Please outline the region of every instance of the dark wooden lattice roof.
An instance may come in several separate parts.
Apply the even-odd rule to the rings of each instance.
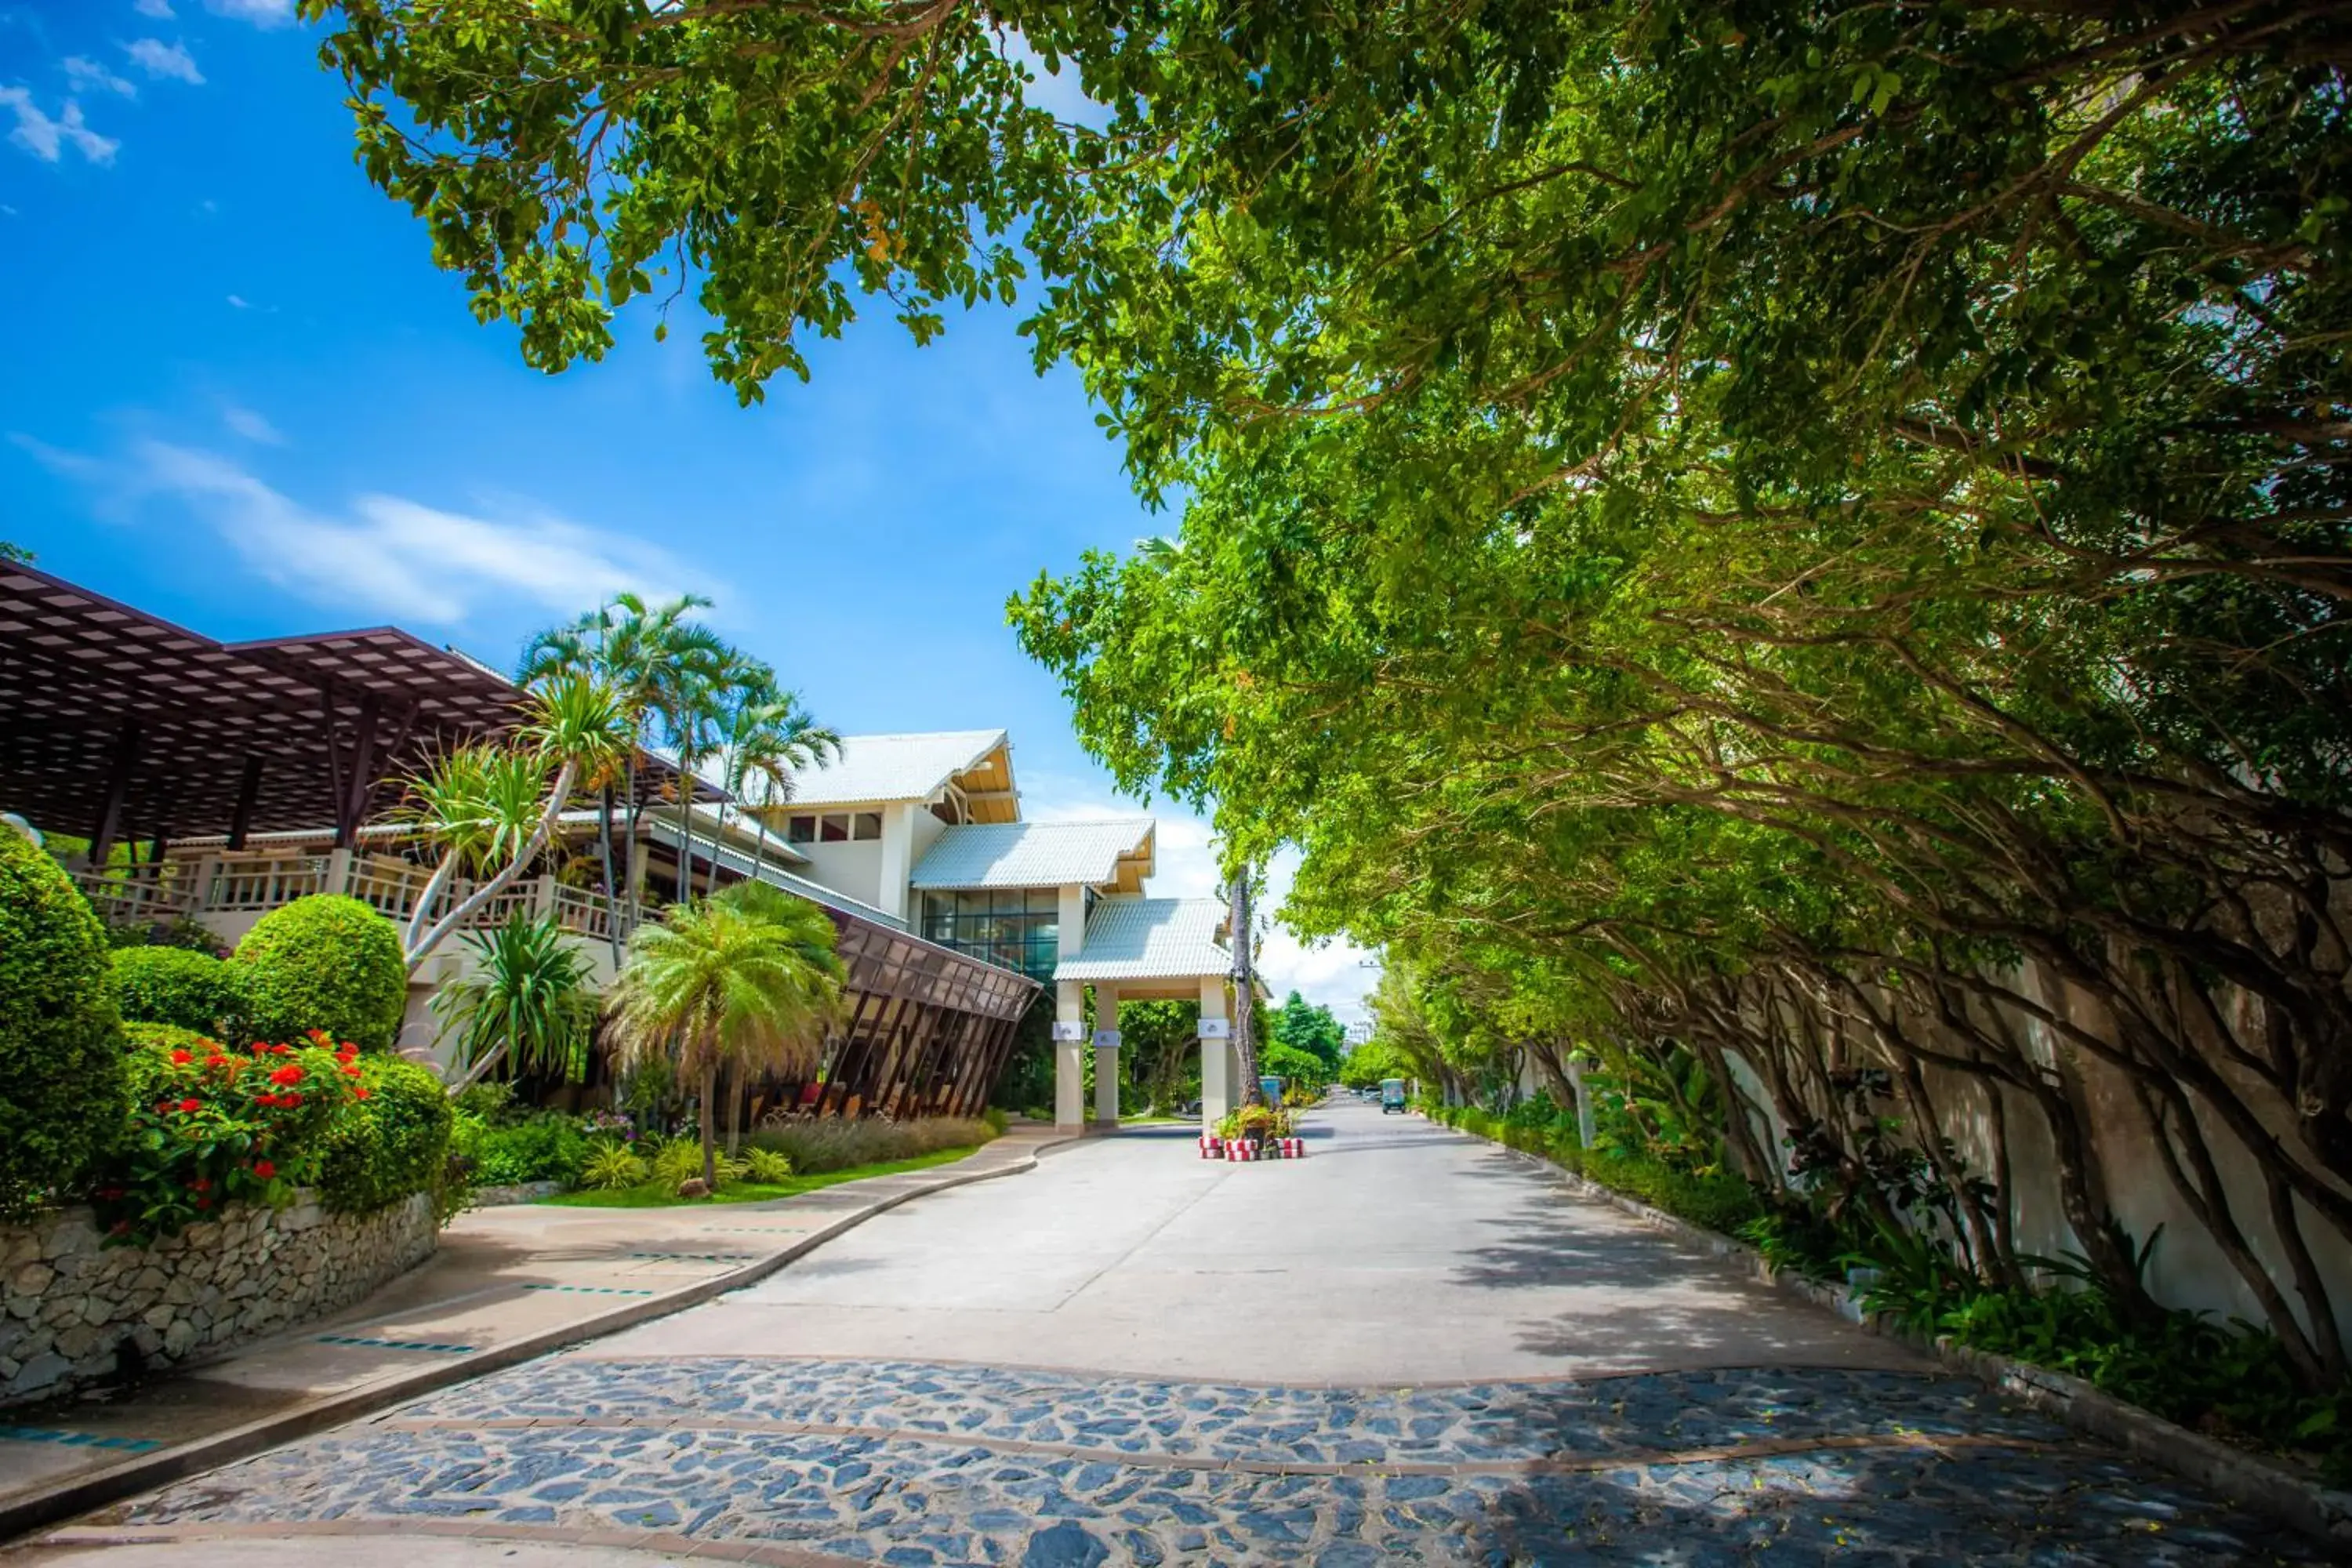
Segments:
[[[478,662],[391,626],[224,645],[29,566],[0,562],[0,809],[18,813],[44,829],[91,837],[118,778],[123,783],[117,820],[122,836],[178,837],[359,824],[390,805],[400,777],[414,771],[430,749],[506,729],[517,721],[520,690]],[[638,770],[646,788],[659,790],[673,770],[648,756]],[[237,806],[251,793],[241,825]]]

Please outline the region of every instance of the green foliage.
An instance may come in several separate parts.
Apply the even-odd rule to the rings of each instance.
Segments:
[[[1341,1065],[1339,1080],[1346,1088],[1364,1089],[1377,1089],[1384,1079],[1391,1078],[1411,1079],[1417,1075],[1413,1064],[1391,1044],[1377,1038],[1358,1046],[1349,1052]]]
[[[162,922],[137,921],[108,925],[109,943],[118,950],[154,947],[185,949],[216,958],[226,958],[229,950],[217,935],[199,921],[183,916]]]
[[[835,927],[822,909],[763,882],[746,882],[699,903],[671,905],[659,922],[641,927],[630,938],[629,956],[607,1000],[610,1040],[625,1068],[656,1058],[674,1062],[681,1078],[698,1085],[700,1146],[715,1150],[714,1104],[719,1073],[813,1071],[827,1029],[839,1012],[845,967],[835,951]],[[719,1184],[715,1163],[702,1173],[713,1186]]]
[[[464,939],[474,959],[469,977],[440,985],[428,1003],[445,1036],[455,1035],[460,1064],[477,1075],[501,1062],[510,1070],[545,1074],[575,1083],[583,1077],[596,1015],[595,999],[588,985],[592,964],[552,916],[535,918],[517,908],[501,925]]]
[[[1313,1081],[1326,1085],[1338,1076],[1345,1050],[1346,1032],[1326,1005],[1309,1005],[1299,992],[1293,990],[1273,1019],[1272,1041],[1320,1062],[1320,1068]]]
[[[172,1025],[224,1038],[236,1038],[242,1006],[237,970],[209,953],[173,946],[143,946],[116,949],[110,961],[118,1011],[125,1020]]]
[[[26,838],[0,825],[0,1214],[18,1212],[49,1194],[69,1192],[121,1133],[129,1103],[122,1028],[116,1010],[105,931],[61,868]]]
[[[581,1184],[585,1188],[603,1191],[616,1191],[638,1185],[651,1179],[652,1172],[649,1163],[626,1144],[602,1141],[593,1145],[582,1171]]]
[[[778,1152],[754,1146],[744,1152],[742,1162],[746,1178],[754,1184],[772,1184],[786,1182],[794,1173],[789,1157]]]
[[[234,951],[248,1030],[256,1038],[274,1042],[298,1039],[313,1028],[372,1051],[390,1050],[397,1036],[407,1002],[407,976],[397,930],[382,914],[357,899],[338,894],[303,897],[262,916]]]
[[[1003,1136],[1009,1123],[1009,1114],[999,1107],[990,1106],[982,1112],[981,1120],[994,1136]]]
[[[344,1212],[367,1213],[436,1187],[444,1178],[456,1116],[440,1079],[425,1067],[393,1056],[377,1054],[357,1057],[356,1095],[339,1110],[328,1130],[320,1184],[327,1206]]]
[[[578,1183],[591,1152],[588,1138],[573,1118],[552,1112],[542,1112],[511,1121],[486,1124],[463,1140],[464,1150],[471,1159],[475,1184],[503,1186],[551,1181],[568,1187]]]
[[[796,1174],[812,1175],[917,1157],[949,1149],[981,1146],[997,1135],[986,1121],[953,1118],[929,1118],[905,1121],[829,1118],[768,1122],[749,1136],[751,1146],[784,1155]]]
[[[698,1141],[682,1137],[659,1144],[651,1160],[653,1181],[658,1185],[674,1192],[688,1180],[712,1181],[712,1191],[741,1182],[750,1171],[745,1160],[714,1148],[706,1158],[705,1147]]]
[[[163,1025],[131,1025],[131,1046],[125,1058],[132,1102],[126,1127],[91,1180],[92,1205],[111,1236],[134,1242],[168,1235],[238,1200],[283,1205],[296,1186],[315,1184],[327,1152],[331,1125],[353,1100],[356,1047],[331,1050],[322,1044],[257,1046],[251,1052],[226,1047],[191,1031]]]

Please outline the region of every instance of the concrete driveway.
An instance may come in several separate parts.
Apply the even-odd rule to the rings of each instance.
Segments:
[[[2096,1446],[1567,1191],[1525,1162],[1425,1123],[1349,1103],[1315,1114],[1306,1162],[1236,1166],[1199,1162],[1189,1139],[1124,1135],[1048,1156],[1034,1173],[932,1196],[869,1223],[751,1289],[614,1337],[467,1384],[164,1489],[35,1545],[26,1561],[209,1565],[335,1560],[353,1568],[548,1561],[594,1568],[709,1560],[807,1568],[845,1563],[1095,1568],[1102,1564],[1485,1563],[2229,1563],[2326,1560],[2311,1543]]]
[[[1423,1121],[1348,1100],[1314,1115],[1305,1161],[1241,1165],[1194,1159],[1192,1135],[1123,1135],[1050,1154],[1036,1177],[965,1188],[885,1215],[752,1289],[590,1348],[599,1357],[751,1355],[919,1359],[1181,1378],[1394,1384],[1730,1366],[1920,1368],[1915,1354],[1780,1293],[1604,1205],[1574,1201],[1522,1160]]]

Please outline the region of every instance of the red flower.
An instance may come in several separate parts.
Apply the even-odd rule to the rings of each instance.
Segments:
[[[185,1065],[193,1061],[193,1055],[189,1050],[183,1048],[174,1048],[170,1055],[170,1059],[173,1065]]]
[[[289,1108],[298,1107],[303,1103],[303,1097],[298,1093],[289,1093],[281,1097],[281,1104]]]
[[[169,1114],[173,1108],[173,1102],[166,1100],[157,1102],[155,1109],[158,1114]]]
[[[205,1065],[207,1069],[216,1070],[231,1066],[231,1058],[225,1055],[215,1054],[207,1058]]]
[[[201,1101],[194,1098],[185,1098],[179,1101],[177,1109],[184,1113],[192,1113],[201,1109]]]
[[[208,1178],[198,1176],[189,1184],[191,1190],[200,1193],[208,1191],[211,1185]]]
[[[269,1082],[280,1085],[289,1085],[301,1082],[305,1076],[304,1070],[298,1065],[289,1064],[276,1069],[269,1074]]]
[[[357,1100],[364,1100],[372,1097],[372,1091],[363,1086],[355,1088],[353,1091],[353,1097]]]
[[[212,1206],[213,1201],[209,1196],[199,1196],[194,1203],[194,1206],[199,1210],[207,1210]]]
[[[344,1075],[355,1079],[362,1076],[362,1069],[354,1063],[347,1063],[341,1069]]]
[[[266,1160],[260,1160],[254,1163],[252,1168],[255,1174],[265,1181],[275,1177],[276,1168],[272,1162]]]
[[[127,1234],[131,1227],[131,1221],[125,1217],[115,1222],[110,1228],[110,1233],[116,1235]]]

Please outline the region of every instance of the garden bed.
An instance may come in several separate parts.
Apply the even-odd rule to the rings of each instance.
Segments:
[[[561,1194],[536,1200],[548,1205],[609,1208],[643,1208],[754,1203],[791,1197],[835,1184],[923,1170],[960,1161],[977,1152],[979,1144],[948,1148],[901,1160],[877,1163],[793,1177],[779,1183],[740,1182],[724,1185],[716,1194],[685,1198],[658,1182],[610,1190],[591,1189]]]

